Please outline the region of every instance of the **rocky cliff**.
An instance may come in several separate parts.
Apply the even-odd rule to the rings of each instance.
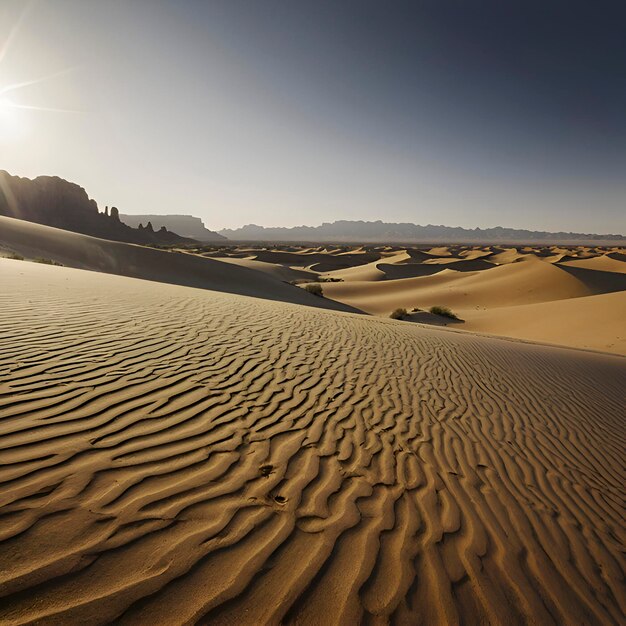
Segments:
[[[31,179],[14,176],[0,169],[0,215],[11,217],[106,239],[143,244],[176,244],[191,243],[191,240],[164,229],[155,232],[152,228],[135,229],[120,221],[118,208],[113,207],[100,213],[96,202],[89,198],[84,188],[56,176],[41,176]]]
[[[136,215],[120,214],[120,218],[122,222],[136,229],[140,225],[145,226],[150,222],[154,228],[159,228],[163,227],[184,237],[188,237],[201,242],[210,242],[225,241],[226,237],[206,228],[201,218],[196,217],[189,215]]]

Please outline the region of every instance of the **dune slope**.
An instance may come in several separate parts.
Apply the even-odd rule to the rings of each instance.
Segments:
[[[624,400],[626,361],[622,358],[525,344],[215,292],[23,262],[0,260],[0,532],[0,623],[79,624],[287,623],[538,624],[618,624],[624,616]]]
[[[617,254],[613,257],[607,255],[603,255],[587,259],[576,259],[565,261],[561,265],[577,268],[581,268],[593,270],[598,270],[607,272],[626,273],[626,263],[619,257],[624,255]]]
[[[453,271],[453,264],[432,275],[373,282],[358,282],[331,284],[324,289],[328,297],[347,303],[371,314],[387,314],[399,306],[408,308],[444,305],[461,309],[476,306],[492,308],[580,297],[598,292],[574,276],[571,268],[564,269],[541,261],[535,258],[529,258],[522,261],[475,271],[459,272]],[[622,275],[613,275],[613,279],[620,279]]]
[[[590,296],[567,300],[484,310],[473,311],[463,316],[467,319],[460,329],[501,335],[533,341],[564,345],[626,355],[626,293],[618,292]]]
[[[283,265],[263,262],[253,259],[230,257],[219,257],[219,262],[228,263],[238,266],[247,268],[267,274],[279,280],[287,282],[300,280],[309,281],[315,280],[318,275],[314,272],[296,269]]]
[[[28,258],[46,258],[66,266],[168,283],[296,303],[323,308],[348,311],[354,310],[348,305],[316,297],[265,273],[203,257],[177,252],[172,252],[106,240],[11,218],[0,216],[0,248],[18,253]]]

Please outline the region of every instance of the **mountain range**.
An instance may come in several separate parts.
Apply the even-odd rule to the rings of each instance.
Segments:
[[[366,243],[426,243],[537,244],[560,243],[564,244],[609,243],[623,244],[626,237],[620,234],[605,234],[535,231],[502,227],[470,229],[440,225],[423,225],[377,221],[356,221],[342,220],[324,223],[318,226],[267,227],[251,224],[235,229],[224,229],[218,232],[207,229],[200,218],[189,215],[120,214],[116,207],[106,208],[104,212],[99,211],[97,203],[87,195],[85,189],[76,184],[55,176],[41,176],[31,179],[11,175],[0,169],[0,215],[12,217],[106,239],[140,244],[179,245],[207,242],[244,241]]]
[[[381,221],[353,221],[341,220],[330,223],[326,222],[319,226],[275,227],[268,228],[252,224],[236,229],[226,229],[219,231],[221,235],[236,241],[328,242],[375,243],[518,243],[576,243],[613,241],[618,242],[626,241],[626,236],[615,234],[602,235],[585,233],[536,231],[499,227],[483,229],[479,228],[471,229],[438,225],[430,225],[423,226],[411,223],[389,223]]]

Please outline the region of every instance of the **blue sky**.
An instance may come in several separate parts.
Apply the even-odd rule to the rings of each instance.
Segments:
[[[499,225],[534,229],[626,233],[626,44],[622,29],[626,12],[621,2],[452,1],[374,2],[217,1],[209,2],[6,0],[0,6],[0,167],[19,175],[55,174],[83,185],[100,206],[115,205],[127,213],[189,213],[202,217],[210,228],[235,227],[248,223],[289,226],[341,219],[365,219],[485,227]]]

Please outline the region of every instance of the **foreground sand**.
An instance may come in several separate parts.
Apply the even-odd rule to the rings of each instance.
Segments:
[[[477,336],[404,323],[90,272],[0,259],[0,521],[0,623],[78,624],[289,623],[534,624],[619,624],[624,620],[624,472],[626,359]]]

